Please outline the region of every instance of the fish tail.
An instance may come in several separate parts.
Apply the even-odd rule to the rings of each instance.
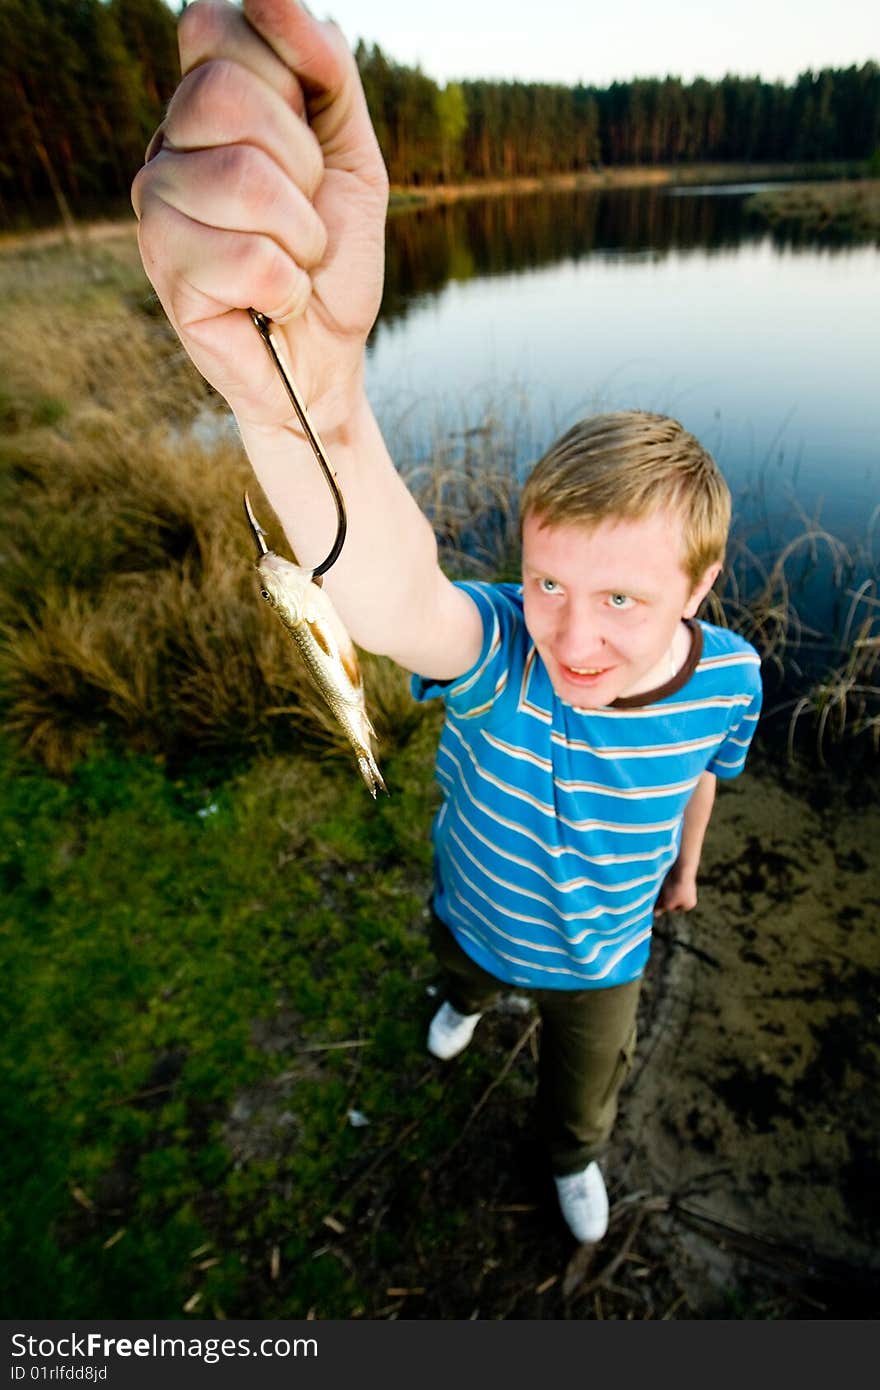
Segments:
[[[367,787],[375,800],[378,790],[388,794],[386,785],[372,754],[365,752],[358,755],[358,762],[361,773]]]

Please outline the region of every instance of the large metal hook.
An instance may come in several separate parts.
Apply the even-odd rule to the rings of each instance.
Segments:
[[[271,319],[251,307],[248,312],[277,370],[300,423],[332,493],[337,513],[337,532],[332,548],[322,563],[313,569],[312,576],[316,581],[335,563],[342,549],[346,534],[347,522],[344,502],[322,442],[310,420],[286,362],[273,336]]]

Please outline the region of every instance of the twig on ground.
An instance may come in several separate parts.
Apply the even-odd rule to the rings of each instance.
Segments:
[[[686,1294],[681,1292],[663,1315],[661,1320],[671,1320],[678,1309],[686,1300]]]
[[[511,1069],[520,1052],[538,1028],[540,1019],[536,1017],[528,1025],[509,1054],[501,1070],[485,1090],[462,1125],[454,1141],[443,1153],[437,1166],[441,1168],[460,1143],[464,1135],[476,1117],[485,1105],[493,1091],[501,1084]]]
[[[670,1198],[643,1192],[639,1192],[622,1199],[611,1210],[609,1221],[609,1231],[619,1225],[628,1212],[635,1210],[635,1215],[619,1248],[611,1258],[587,1284],[583,1282],[593,1269],[599,1255],[604,1253],[602,1245],[585,1244],[578,1246],[566,1269],[562,1292],[567,1299],[577,1291],[585,1296],[601,1287],[608,1287],[608,1281],[628,1256],[641,1223],[647,1215],[669,1211]]]
[[[607,1288],[612,1277],[626,1258],[645,1217],[648,1213],[647,1208],[644,1207],[637,1211],[631,1223],[623,1242],[614,1256],[589,1282],[579,1290],[584,1297],[603,1287]]]

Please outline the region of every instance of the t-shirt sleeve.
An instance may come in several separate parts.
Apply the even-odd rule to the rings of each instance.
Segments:
[[[469,671],[451,681],[440,681],[416,675],[411,679],[411,691],[417,702],[442,697],[450,713],[461,718],[480,718],[489,714],[507,686],[510,664],[509,653],[517,616],[516,608],[504,591],[504,587],[473,582],[459,582],[457,586],[466,592],[476,602],[483,624],[483,640],[479,658]]]
[[[762,693],[759,658],[754,652],[755,662],[748,666],[750,691],[750,699],[740,716],[730,729],[706,769],[722,779],[731,779],[743,772],[749,747],[758,724],[762,700]]]

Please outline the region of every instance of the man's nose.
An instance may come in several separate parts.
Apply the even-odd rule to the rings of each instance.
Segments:
[[[596,614],[585,606],[569,605],[566,610],[558,634],[558,649],[563,660],[570,665],[591,665],[591,659],[599,655],[604,647],[604,637]]]

